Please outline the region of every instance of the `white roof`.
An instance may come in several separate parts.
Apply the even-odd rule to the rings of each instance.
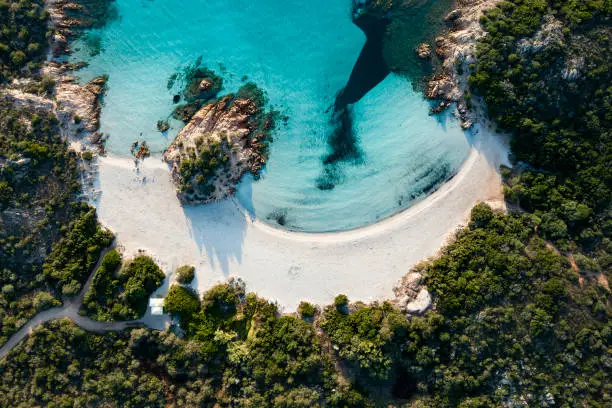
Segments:
[[[154,306],[156,307],[151,307],[151,315],[157,315],[155,316],[162,315],[163,315],[163,308],[159,306]]]
[[[163,305],[163,298],[150,298],[149,303],[149,307],[153,308],[158,307],[162,307]]]

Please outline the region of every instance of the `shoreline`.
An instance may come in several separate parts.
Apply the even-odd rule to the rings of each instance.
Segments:
[[[197,267],[194,286],[201,292],[232,277],[242,278],[251,290],[293,311],[303,299],[319,304],[328,304],[337,294],[344,293],[353,301],[372,301],[393,298],[394,287],[416,264],[434,256],[451,240],[458,229],[465,225],[472,207],[479,202],[491,202],[494,207],[504,208],[502,186],[498,165],[508,163],[508,147],[503,145],[475,105],[473,112],[474,135],[468,156],[455,175],[432,193],[410,206],[372,224],[344,231],[312,233],[280,229],[252,217],[233,199],[198,207],[183,207],[177,198],[169,167],[157,155],[134,163],[133,159],[99,155],[82,176],[91,181],[83,186],[86,197],[97,209],[100,223],[114,232],[127,257],[143,250],[152,255],[166,272],[167,278],[157,294],[165,293],[173,279],[174,269],[186,263]],[[469,10],[466,27],[455,27],[449,33],[462,39],[460,50],[471,50],[477,38],[458,35],[474,28],[474,16],[499,0],[477,0],[463,6],[462,10]],[[99,150],[87,137],[75,137],[74,127],[65,120],[62,133],[77,150]],[[72,79],[59,69],[51,69],[50,74],[60,81]],[[468,55],[452,49],[452,58],[444,58],[447,64],[461,55],[467,59]],[[51,21],[56,25],[61,14],[56,9]],[[51,0],[46,3],[49,8],[64,3]],[[80,105],[95,105],[88,100]]]
[[[278,303],[286,311],[293,311],[302,299],[318,304],[329,304],[337,294],[344,293],[353,301],[368,302],[393,298],[393,289],[414,265],[437,254],[460,227],[465,225],[472,207],[479,202],[498,204],[503,195],[499,165],[506,164],[508,149],[494,132],[487,128],[486,122],[478,122],[470,154],[456,175],[435,192],[414,205],[374,224],[347,231],[320,233],[296,232],[275,228],[257,219],[253,219],[231,199],[203,206],[182,207],[175,193],[167,165],[155,156],[140,162],[137,171],[132,159],[109,156],[98,159],[101,197],[95,204],[101,224],[113,231],[127,257],[142,250],[154,256],[168,277],[157,294],[164,294],[174,277],[174,270],[185,263],[196,266],[194,286],[201,293],[215,284],[227,281],[231,277],[242,278],[249,290]]]

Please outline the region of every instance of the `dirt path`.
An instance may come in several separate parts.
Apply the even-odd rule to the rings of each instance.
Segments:
[[[35,328],[40,325],[52,320],[67,318],[84,330],[97,333],[102,333],[112,331],[120,331],[130,327],[141,327],[145,324],[141,321],[102,322],[95,321],[87,317],[79,315],[79,311],[84,297],[92,283],[93,277],[100,265],[103,258],[114,246],[114,245],[103,250],[87,281],[79,294],[76,298],[69,300],[65,300],[63,306],[46,310],[37,314],[8,339],[8,340],[0,349],[0,359],[2,359],[18,344],[25,338],[32,333]]]

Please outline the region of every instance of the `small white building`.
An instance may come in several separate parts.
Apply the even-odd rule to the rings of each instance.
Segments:
[[[158,316],[162,315],[164,314],[163,309],[163,298],[150,298],[149,302],[149,306],[151,310],[151,315]]]

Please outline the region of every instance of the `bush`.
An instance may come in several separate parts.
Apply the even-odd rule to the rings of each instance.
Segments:
[[[307,302],[301,302],[298,307],[298,312],[301,318],[306,319],[312,319],[314,316],[316,312],[316,307],[313,305]]]
[[[165,311],[173,315],[179,316],[182,321],[187,321],[196,313],[200,310],[201,304],[198,296],[192,289],[177,285],[173,285],[170,289],[163,303]]]
[[[340,294],[335,297],[334,302],[336,309],[341,310],[345,310],[349,304],[349,300],[347,296],[343,294]]]
[[[93,158],[93,153],[89,151],[86,151],[82,153],[82,159],[88,162],[90,162]]]
[[[10,284],[5,284],[7,285],[2,286],[2,295],[8,299],[12,299],[13,298],[15,294],[15,290],[14,286]]]
[[[471,218],[473,225],[477,228],[481,228],[485,226],[493,219],[494,215],[490,206],[484,203],[480,203],[472,208],[471,213]]]
[[[176,272],[177,277],[177,281],[182,284],[188,284],[192,282],[194,278],[195,266],[185,265],[180,267],[179,267]]]

